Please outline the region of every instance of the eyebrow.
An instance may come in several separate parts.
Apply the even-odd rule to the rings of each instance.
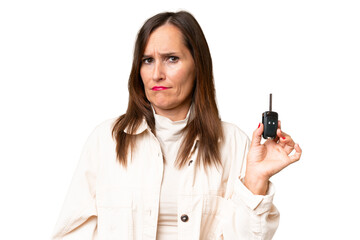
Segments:
[[[162,57],[166,57],[175,55],[179,55],[181,53],[177,52],[167,52],[165,53],[160,53],[161,58]],[[147,58],[152,57],[152,55],[148,55],[144,54],[142,58]]]

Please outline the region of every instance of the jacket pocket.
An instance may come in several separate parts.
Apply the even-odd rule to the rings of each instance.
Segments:
[[[97,200],[98,212],[98,231],[99,239],[112,240],[132,239],[133,233],[133,229],[132,202],[132,194],[127,192],[110,189],[98,194]]]
[[[223,225],[222,218],[222,207],[224,203],[224,198],[214,195],[205,195],[203,201],[204,201],[203,205],[201,229],[201,238],[199,239],[216,240],[223,239],[222,232],[222,223]]]

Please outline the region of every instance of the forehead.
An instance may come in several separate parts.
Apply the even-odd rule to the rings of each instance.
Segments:
[[[150,34],[148,41],[145,48],[145,53],[149,52],[158,51],[162,52],[171,51],[176,51],[174,50],[180,51],[184,48],[186,48],[183,41],[183,36],[180,30],[175,26],[171,24],[166,24],[164,25],[159,27]]]

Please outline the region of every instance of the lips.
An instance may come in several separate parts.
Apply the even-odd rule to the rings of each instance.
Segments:
[[[168,87],[160,86],[155,86],[151,89],[154,91],[159,91],[169,89]]]

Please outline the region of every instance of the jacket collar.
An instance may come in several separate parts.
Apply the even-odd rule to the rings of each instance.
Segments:
[[[132,135],[138,135],[142,133],[147,130],[150,132],[151,132],[151,130],[146,121],[144,117],[141,123],[137,129]],[[125,133],[130,134],[130,131],[129,126],[124,129],[124,131]],[[200,139],[198,135],[195,139],[195,141],[199,141]]]
[[[147,123],[144,117],[142,120],[142,121],[137,129],[132,135],[138,135],[142,133],[146,130],[152,131],[150,129],[150,128]],[[125,133],[130,134],[131,134],[130,132],[130,128],[128,125],[124,130]]]
[[[151,130],[146,121],[145,117],[143,117],[142,121],[137,129],[132,135],[138,135],[142,133],[146,130],[149,130],[147,131],[151,132]],[[188,115],[190,114],[189,122],[194,116],[194,110],[193,103],[190,107],[190,109]],[[130,130],[128,125],[124,130],[125,133],[130,134]],[[195,141],[199,141],[200,140],[199,136],[196,136]],[[154,114],[155,114],[154,108],[153,110]],[[192,114],[189,113],[192,112]]]

